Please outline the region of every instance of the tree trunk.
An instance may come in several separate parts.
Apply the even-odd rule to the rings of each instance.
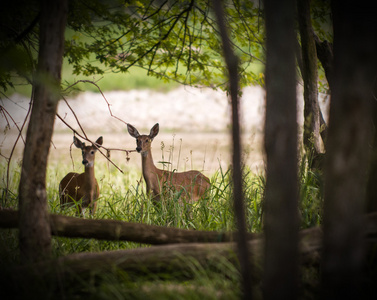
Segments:
[[[298,263],[298,189],[297,130],[296,95],[295,42],[294,23],[295,1],[287,1],[265,1],[267,47],[266,60],[266,102],[265,147],[267,158],[267,174],[265,196],[265,269],[263,284],[264,299],[297,299]]]
[[[323,295],[324,299],[359,299],[364,292],[362,285],[363,279],[362,272],[365,261],[365,246],[363,236],[365,224],[363,216],[365,208],[365,196],[367,174],[370,154],[372,110],[372,88],[376,73],[377,34],[377,20],[372,7],[366,7],[364,2],[355,4],[351,1],[333,1],[332,6],[334,29],[334,84],[332,88],[332,92],[325,171],[324,236],[324,247],[322,267],[322,275]]]
[[[377,211],[377,153],[377,104],[374,100],[372,106],[373,108],[373,142],[371,150],[371,159],[369,167],[369,171],[367,189],[367,212],[373,212]],[[373,94],[375,99],[377,99],[377,83],[375,80],[373,87]]]
[[[224,57],[228,69],[229,87],[229,91],[231,100],[232,116],[232,138],[233,154],[232,158],[233,166],[232,175],[234,208],[238,232],[238,237],[237,241],[238,247],[238,257],[241,265],[242,283],[243,299],[252,299],[251,268],[249,261],[247,238],[244,197],[243,188],[243,181],[241,155],[241,150],[239,112],[239,100],[238,57],[235,55],[230,43],[225,23],[225,19],[222,2],[213,1],[213,5],[216,16],[223,45]]]
[[[33,87],[33,107],[29,124],[24,152],[19,191],[19,206],[20,216],[19,227],[20,231],[19,235],[21,260],[27,262],[43,259],[50,255],[51,247],[51,235],[47,211],[47,204],[45,182],[47,161],[57,106],[59,98],[62,62],[64,46],[64,35],[68,6],[67,0],[51,1],[46,0],[41,2],[40,31],[38,65],[37,72]]]
[[[332,44],[325,40],[326,41],[321,41],[313,32],[316,45],[316,48],[317,56],[322,65],[323,68],[325,72],[325,74],[330,90],[332,89],[334,79],[333,76],[334,71],[333,70],[333,53]]]
[[[304,136],[303,140],[307,155],[310,162],[315,159],[317,155],[321,153],[320,128],[320,109],[318,101],[318,90],[317,83],[318,79],[317,64],[317,56],[313,30],[311,25],[310,8],[310,0],[297,1],[299,30],[301,39],[302,63],[302,73],[304,85]]]

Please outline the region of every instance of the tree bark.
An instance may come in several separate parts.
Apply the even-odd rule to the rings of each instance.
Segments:
[[[20,212],[19,233],[21,260],[26,263],[43,259],[50,255],[51,247],[51,235],[48,218],[45,180],[47,162],[57,105],[59,98],[62,62],[64,47],[64,33],[68,7],[68,0],[50,1],[46,0],[41,2],[40,31],[38,64],[36,77],[33,86],[33,104],[24,151],[19,190],[19,208]]]
[[[311,25],[310,8],[310,0],[297,1],[299,30],[301,39],[302,63],[302,73],[304,85],[304,137],[303,139],[306,152],[310,161],[314,159],[321,152],[320,129],[320,109],[318,101],[318,90],[317,83],[318,79],[316,46],[314,38],[314,33]]]
[[[329,85],[330,91],[332,88],[334,79],[333,78],[333,72],[334,74],[333,65],[333,49],[332,44],[325,40],[326,41],[321,41],[315,33],[313,31],[316,48],[317,56],[322,65],[323,69],[324,69],[326,78]]]
[[[241,267],[243,299],[252,299],[251,270],[251,266],[249,262],[247,238],[247,234],[244,199],[241,154],[240,125],[239,118],[239,100],[238,57],[235,55],[230,43],[225,20],[224,11],[222,5],[222,1],[213,1],[213,5],[223,46],[224,56],[228,71],[229,85],[229,92],[231,100],[232,116],[232,142],[233,149],[232,154],[233,170],[232,168],[233,181],[233,202],[238,232],[238,237],[237,241],[238,247],[238,255]]]
[[[351,1],[333,1],[332,6],[334,29],[334,71],[328,137],[328,145],[325,168],[324,215],[324,247],[322,267],[322,286],[324,299],[359,299],[364,294],[363,283],[363,269],[365,265],[365,246],[363,237],[365,224],[363,214],[365,209],[366,183],[370,153],[372,114],[372,88],[376,73],[377,31],[377,20],[374,15],[372,6],[365,5],[365,1],[356,5]]]
[[[373,109],[373,142],[371,150],[371,158],[369,166],[369,171],[367,187],[367,212],[373,212],[377,211],[377,153],[377,105],[376,101],[374,101],[372,105]],[[374,84],[374,92],[373,94],[375,99],[377,94],[377,81]]]
[[[297,299],[298,269],[298,188],[297,132],[296,93],[295,42],[294,21],[295,1],[287,1],[265,1],[266,25],[266,109],[265,132],[265,149],[267,157],[267,166],[265,198],[265,248],[263,290],[264,299]]]
[[[48,218],[50,223],[49,224],[52,235],[56,236],[76,238],[92,238],[101,240],[128,241],[147,244],[158,245],[180,243],[209,243],[230,242],[235,241],[237,237],[237,233],[227,232],[203,231],[181,229],[169,227],[165,227],[136,223],[132,223],[114,220],[106,220],[84,219],[51,214]],[[17,210],[0,210],[0,228],[17,228],[19,219]],[[260,234],[247,233],[246,240],[256,239]]]
[[[313,31],[314,39],[316,44],[316,48],[317,56],[323,67],[330,91],[331,91],[333,84],[334,79],[333,78],[333,53],[332,44],[327,41],[321,41]],[[324,147],[326,150],[328,127],[323,117],[321,109],[320,111],[320,129],[321,127],[320,134],[324,143]]]

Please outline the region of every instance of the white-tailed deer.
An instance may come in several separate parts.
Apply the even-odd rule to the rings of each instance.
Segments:
[[[80,174],[72,172],[68,173],[61,181],[59,185],[60,204],[63,206],[70,203],[74,204],[76,202],[78,205],[79,213],[84,215],[83,209],[89,207],[90,214],[94,215],[97,203],[96,202],[100,193],[94,170],[95,154],[98,148],[103,142],[102,136],[98,138],[94,145],[87,146],[77,138],[74,135],[74,145],[82,150],[83,164],[85,167],[85,172]]]
[[[148,193],[153,192],[153,200],[156,202],[160,200],[161,190],[164,186],[172,187],[176,192],[181,192],[181,196],[185,198],[188,202],[197,201],[210,188],[210,181],[208,178],[198,171],[193,170],[184,172],[173,172],[159,169],[154,165],[151,150],[151,144],[153,140],[157,135],[159,131],[159,124],[157,123],[152,128],[149,135],[140,135],[136,128],[129,124],[127,126],[129,134],[136,139],[137,148],[135,149],[141,154],[142,160],[142,171]]]

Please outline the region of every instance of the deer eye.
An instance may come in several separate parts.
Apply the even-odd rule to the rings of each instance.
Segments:
[[[90,153],[93,155],[95,153],[93,149]]]

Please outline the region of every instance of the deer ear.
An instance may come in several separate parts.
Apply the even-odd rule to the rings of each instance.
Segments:
[[[103,143],[103,137],[101,136],[96,140],[95,144],[100,145],[104,144]]]
[[[149,137],[152,139],[159,133],[159,123],[156,123],[152,128],[150,131]]]
[[[73,138],[74,144],[76,147],[82,149],[84,146],[85,148],[85,143],[82,143],[75,135]]]
[[[127,124],[127,128],[130,135],[135,138],[139,137],[140,135],[136,128],[129,124]]]

